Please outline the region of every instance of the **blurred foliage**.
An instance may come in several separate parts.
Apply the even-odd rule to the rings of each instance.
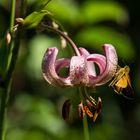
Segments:
[[[124,33],[123,32],[125,31],[118,32],[113,26],[113,30],[111,26],[106,26],[104,23],[101,27],[98,23],[107,21],[114,22],[117,24],[124,25],[129,21],[128,14],[125,8],[118,3],[114,1],[86,1],[79,5],[76,2],[68,0],[69,1],[56,0],[58,1],[53,1],[48,4],[45,9],[47,9],[53,13],[57,20],[62,22],[63,23],[67,24],[68,23],[75,27],[79,26],[79,30],[77,31],[75,36],[77,36],[76,41],[77,42],[84,47],[93,47],[99,50],[100,50],[102,44],[107,43],[112,43],[117,49],[118,53],[120,56],[122,58],[130,60],[134,58],[135,57],[135,53],[131,39]],[[125,53],[126,48],[127,49],[127,53]],[[95,23],[95,27],[93,26]]]
[[[134,59],[135,55],[135,54],[132,43],[127,35],[125,35],[121,33],[119,33],[112,29],[108,27],[99,26],[97,27],[91,27],[82,29],[77,35],[77,39],[82,46],[90,46],[92,48],[94,45],[94,48],[100,50],[100,52],[102,48],[101,47],[107,39],[107,42],[114,45],[118,53],[120,59],[126,59],[126,60],[130,59]],[[80,41],[81,39],[82,41],[82,42]],[[127,54],[126,52],[127,49]],[[120,50],[122,51],[119,51]]]
[[[61,132],[62,131],[60,130],[65,128],[64,122],[60,119],[60,117],[56,111],[54,104],[52,104],[48,99],[48,101],[44,99],[37,97],[32,98],[32,97],[24,93],[17,97],[15,103],[12,107],[9,114],[13,120],[16,122],[14,123],[22,127],[27,127],[28,129],[32,129],[32,127],[37,127],[38,129],[42,129],[47,132],[53,135],[55,135],[59,136]],[[21,119],[23,122],[22,124],[20,121]],[[19,114],[17,117],[14,115]],[[12,123],[10,127],[12,127],[13,124]],[[22,105],[25,104],[24,106]],[[16,113],[13,113],[14,112]]]
[[[100,22],[106,20],[112,20],[118,22],[119,24],[123,24],[127,22],[128,20],[128,16],[127,12],[124,7],[115,1],[87,1],[81,6],[81,10],[83,14],[83,16],[82,16],[85,23],[85,24],[90,23],[90,24],[93,23]]]
[[[35,27],[47,13],[41,13],[37,11],[42,7],[46,10],[52,13],[55,20],[62,24],[69,35],[76,43],[80,47],[84,47],[92,51],[102,52],[102,45],[105,43],[111,43],[116,47],[120,61],[125,61],[130,67],[133,86],[136,96],[136,100],[130,101],[120,96],[117,96],[108,86],[99,88],[97,88],[95,93],[91,96],[101,96],[103,103],[102,112],[96,123],[89,119],[90,135],[91,139],[102,140],[116,140],[121,139],[136,140],[140,139],[139,131],[140,125],[140,104],[139,100],[140,96],[140,76],[139,72],[140,70],[139,58],[138,56],[140,51],[139,46],[140,43],[139,38],[140,33],[138,21],[134,20],[137,13],[137,8],[132,9],[131,6],[136,7],[135,3],[128,1],[124,3],[120,0],[88,0],[84,1],[76,0],[78,1],[70,0],[53,0],[44,6],[47,0],[27,0],[25,16],[26,25],[31,21],[33,24],[29,27]],[[45,52],[48,47],[59,47],[59,53],[58,57],[68,57],[72,55],[72,51],[68,45],[65,49],[61,49],[60,38],[52,32],[44,33],[36,33],[34,29],[30,30],[24,31],[21,40],[21,47],[13,80],[12,91],[8,108],[7,140],[28,140],[32,139],[37,140],[55,139],[62,140],[72,140],[83,139],[82,121],[78,119],[76,115],[73,113],[72,120],[67,123],[62,120],[61,115],[61,111],[62,105],[65,99],[70,98],[73,103],[73,110],[76,111],[77,103],[79,103],[79,92],[75,89],[64,89],[53,87],[46,83],[42,76],[41,69],[41,62]],[[0,23],[0,76],[2,76],[6,67],[5,59],[7,54],[6,45],[3,45],[4,35],[8,29],[10,13],[10,1],[0,0],[0,16],[2,20]],[[19,0],[17,4],[16,14],[19,18],[19,9],[21,0]]]
[[[51,38],[50,38],[46,36],[40,35],[36,36],[29,42],[28,48],[29,46],[29,51],[26,59],[27,59],[26,63],[25,72],[28,72],[26,73],[30,75],[28,76],[32,76],[32,78],[36,78],[41,79],[42,77],[41,68],[42,56],[43,56],[45,51],[46,51],[48,47],[53,46],[55,46],[56,42],[55,44],[56,40]],[[31,74],[34,73],[34,75]]]

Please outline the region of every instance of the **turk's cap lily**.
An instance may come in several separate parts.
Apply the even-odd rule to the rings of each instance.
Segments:
[[[58,50],[56,47],[50,48],[48,48],[44,55],[42,63],[42,68],[43,76],[48,83],[55,86],[67,87],[72,86],[86,86],[91,87],[105,84],[106,83],[110,80],[111,80],[115,73],[117,68],[118,59],[116,51],[114,47],[110,44],[106,44],[102,47],[104,48],[105,55],[99,54],[90,54],[87,50],[83,48],[79,48],[80,55],[76,56],[72,56],[71,58],[65,58],[57,59]],[[66,77],[60,76],[60,70],[64,68],[69,68],[69,71],[67,76]],[[99,73],[100,74],[96,75],[95,66],[95,62],[99,68]]]

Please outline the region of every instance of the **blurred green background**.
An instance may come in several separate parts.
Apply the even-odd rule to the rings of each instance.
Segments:
[[[135,100],[129,100],[115,94],[113,90],[106,85],[96,89],[96,92],[93,91],[92,96],[95,97],[101,96],[103,105],[101,114],[95,123],[90,119],[88,121],[89,124],[90,138],[94,140],[140,140],[140,134],[139,132],[140,128],[140,65],[139,61],[140,43],[140,34],[139,6],[138,1],[122,0],[52,0],[45,8],[53,13],[55,19],[60,22],[78,47],[84,47],[93,52],[103,53],[101,46],[105,43],[111,43],[116,47],[119,58],[119,62],[120,66],[129,65],[131,70],[130,75],[135,94]],[[34,29],[23,32],[21,39],[20,50],[15,71],[14,74],[12,88],[8,105],[7,128],[7,140],[44,140],[48,139],[55,140],[71,140],[83,139],[83,133],[82,122],[75,113],[77,109],[77,105],[79,102],[79,94],[76,88],[59,88],[50,86],[42,77],[41,68],[41,63],[44,53],[48,47],[57,46],[60,48],[60,41],[57,35],[52,33],[36,33]],[[17,0],[16,13],[16,17],[25,17],[32,12],[40,7],[45,0]],[[7,0],[0,0],[0,15],[1,19],[0,24],[0,41],[1,41],[9,26],[10,18],[10,11],[11,3]],[[72,108],[71,120],[68,122],[63,121],[61,114],[62,105],[66,99],[71,99],[73,103]],[[71,51],[66,51],[70,48],[60,49],[59,54],[60,57],[72,55]],[[19,5],[24,1],[25,9]],[[19,10],[23,10],[21,16]]]

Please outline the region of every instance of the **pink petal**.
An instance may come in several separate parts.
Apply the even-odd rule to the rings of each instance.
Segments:
[[[56,60],[55,65],[56,72],[59,73],[60,70],[65,67],[68,68],[70,65],[70,59],[64,58]]]
[[[100,74],[95,77],[96,76],[90,76],[89,79],[90,79],[89,86],[93,86],[97,85],[95,86],[101,85],[106,83],[110,80],[111,80],[115,73],[117,68],[118,59],[117,54],[115,49],[112,45],[108,44],[106,44],[102,47],[104,47],[105,55],[106,55],[106,59],[104,59],[105,58],[101,55],[97,55],[96,53],[96,57],[95,59],[94,57],[93,61],[96,62],[100,69]],[[91,61],[92,59],[92,56],[94,56],[95,57],[94,55],[91,55],[91,56],[87,57],[87,61]],[[106,63],[105,61],[106,60]]]
[[[87,84],[89,80],[88,76],[87,65],[86,57],[82,56],[74,56],[71,58],[70,67],[70,79],[72,84],[77,85],[82,85],[86,86],[86,84]]]
[[[59,76],[58,75],[56,72],[55,64],[56,62],[56,57],[58,53],[58,49],[54,47],[55,48],[50,48],[45,52],[42,63],[42,68],[43,76],[48,83],[49,83],[56,86],[72,86],[70,81],[69,77],[65,78],[63,78]]]
[[[106,59],[105,56],[99,54],[92,54],[87,57],[87,61],[92,61],[98,65],[100,71],[100,75],[105,70],[105,67],[106,67]],[[93,74],[92,76],[94,76]],[[89,62],[88,63],[89,63]],[[90,62],[91,63],[91,62]]]
[[[88,74],[91,75],[96,76],[96,72],[94,63],[92,62],[88,62],[87,65]],[[79,51],[81,55],[86,57],[91,54],[84,48],[79,48]]]

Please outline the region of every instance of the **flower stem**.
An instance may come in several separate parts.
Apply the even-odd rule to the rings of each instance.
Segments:
[[[16,42],[12,42],[14,45],[14,49],[13,47],[11,62],[8,70],[7,73],[5,81],[5,86],[3,90],[1,99],[0,114],[0,140],[5,140],[5,132],[4,128],[5,130],[4,126],[5,120],[6,107],[8,102],[10,90],[11,90],[11,85],[12,77],[16,62],[18,54],[19,46],[19,38],[18,38],[14,41]]]
[[[89,140],[89,131],[88,126],[87,117],[86,115],[83,119],[83,123],[84,133],[84,138],[85,140]]]
[[[9,47],[13,49],[11,53],[12,53],[12,57],[11,58],[10,64],[7,71],[4,82],[4,89],[2,91],[0,106],[0,140],[5,140],[5,120],[6,106],[8,101],[10,89],[11,89],[11,84],[12,76],[15,65],[15,64],[17,57],[19,45],[19,40],[13,40],[13,37]],[[10,30],[12,37],[14,33],[14,25],[15,9],[16,1],[14,0],[12,0],[11,18],[10,26]]]
[[[87,116],[84,116],[83,121],[84,137],[84,140],[89,140],[90,139],[89,136],[89,130],[88,125]],[[83,94],[86,94],[82,92],[88,92],[84,90],[86,90],[86,88],[85,87],[81,88],[83,87],[79,88],[80,93],[81,97],[81,101],[83,102],[83,97],[84,99]]]
[[[75,52],[76,55],[80,56],[80,53],[76,45],[69,36],[65,34],[61,31],[60,30],[50,26],[49,25],[41,24],[42,27],[45,27],[50,30],[57,33],[58,34],[66,39],[67,41],[71,46]]]
[[[15,12],[16,0],[12,0],[12,4],[11,15],[10,28],[10,32],[13,33],[14,22],[15,16]]]

